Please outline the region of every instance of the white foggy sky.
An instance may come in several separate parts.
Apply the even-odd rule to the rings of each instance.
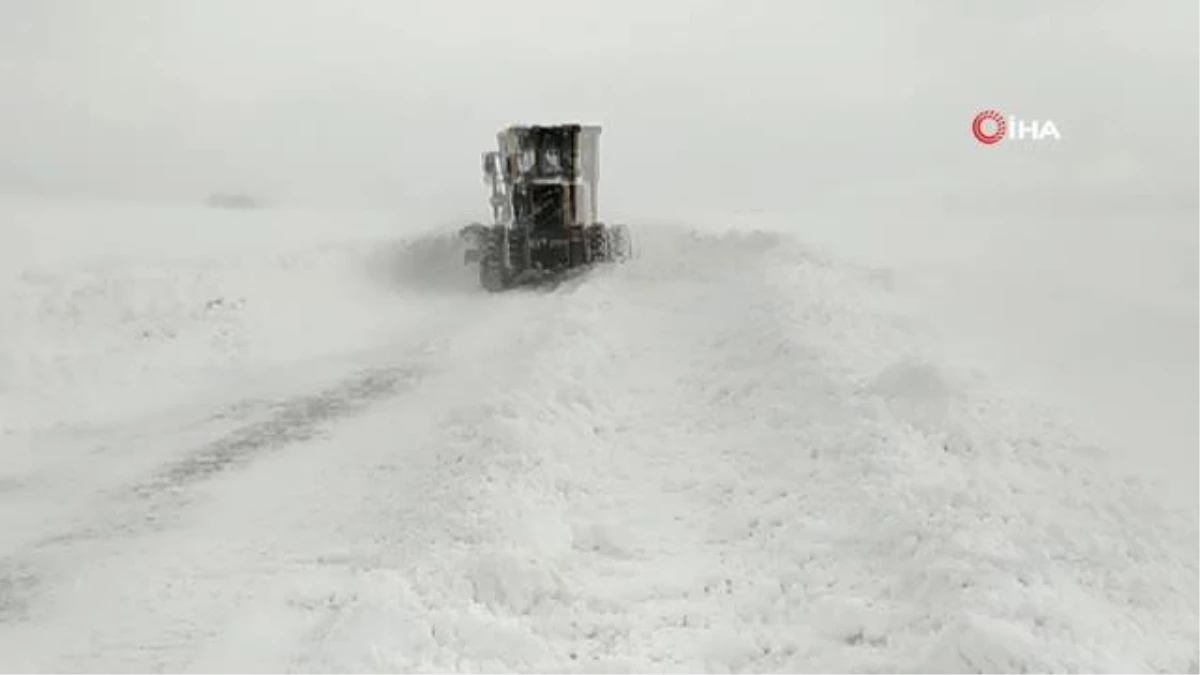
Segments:
[[[452,211],[481,212],[478,157],[505,123],[577,120],[602,124],[602,207],[776,208],[795,201],[862,199],[862,194],[921,195],[1036,192],[1056,198],[1153,193],[1195,208],[1200,87],[1197,38],[1198,3],[1191,1],[776,0],[423,1],[203,0],[0,0],[0,190],[198,200],[216,189],[247,189],[283,203],[313,202],[386,206],[420,203]],[[1026,118],[1054,119],[1065,138],[1058,144],[981,147],[968,135],[971,116],[989,106]]]

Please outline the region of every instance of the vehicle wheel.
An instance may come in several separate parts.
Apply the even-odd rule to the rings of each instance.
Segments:
[[[508,272],[505,260],[505,246],[507,239],[504,227],[492,227],[486,236],[481,238],[481,248],[479,264],[480,283],[483,288],[491,293],[506,289],[508,278]]]
[[[517,276],[529,268],[528,234],[524,229],[514,228],[507,231],[508,269],[511,276]]]
[[[608,228],[607,235],[607,245],[608,259],[617,262],[624,262],[632,258],[632,243],[627,228],[623,225],[614,225]]]
[[[609,252],[607,236],[605,226],[601,224],[588,225],[585,236],[586,242],[586,252],[585,261],[590,264],[605,262],[609,259]]]

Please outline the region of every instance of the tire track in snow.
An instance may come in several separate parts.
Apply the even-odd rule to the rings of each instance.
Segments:
[[[391,365],[368,370],[315,393],[293,397],[276,405],[266,419],[245,424],[169,464],[150,480],[115,491],[119,494],[129,494],[146,503],[120,516],[102,517],[74,529],[44,536],[26,547],[0,559],[0,624],[25,619],[45,580],[41,565],[30,562],[59,552],[74,549],[87,541],[106,541],[117,537],[125,539],[169,528],[173,512],[185,506],[189,499],[187,491],[202,482],[254,461],[265,452],[312,440],[322,434],[324,426],[363,412],[371,405],[406,392],[417,386],[425,369],[415,365]]]
[[[399,395],[416,387],[425,369],[415,365],[393,365],[369,370],[315,393],[297,396],[277,404],[266,419],[244,425],[172,463],[149,481],[136,486],[131,490],[141,498],[152,499],[164,493],[179,491],[250,461],[262,453],[313,439],[321,433],[324,425],[355,415],[383,399]]]
[[[486,380],[502,384],[512,360],[510,333],[539,305],[533,297],[484,298],[475,310],[422,326],[421,362],[396,365],[387,354],[374,355],[376,365],[316,394],[300,395],[281,408],[282,416],[240,421],[237,429],[158,471],[157,477],[171,476],[175,468],[233,446],[234,455],[221,472],[183,472],[183,483],[167,482],[144,497],[133,495],[104,519],[174,512],[168,526],[140,528],[136,535],[109,536],[33,552],[23,560],[52,572],[41,583],[33,612],[0,628],[0,654],[10,645],[26,645],[17,669],[181,670],[192,664],[216,664],[212,669],[244,669],[255,663],[270,671],[322,641],[322,635],[343,624],[344,607],[355,607],[354,588],[386,574],[395,524],[376,512],[396,500],[405,508],[425,477],[422,467],[436,458],[413,447],[438,429],[440,420],[471,400],[472,387]],[[318,433],[322,425],[335,421],[336,433]],[[315,409],[322,421],[298,414]],[[411,345],[398,345],[391,351],[405,353]]]
[[[239,422],[219,414],[189,427],[180,419],[196,412],[162,412],[163,419],[135,421],[138,430],[118,427],[31,429],[16,438],[26,446],[30,473],[5,480],[0,493],[8,530],[0,556],[0,640],[19,649],[0,648],[0,667],[19,655],[37,653],[26,640],[4,640],[10,628],[20,635],[20,626],[45,621],[58,603],[96,590],[79,588],[80,578],[99,574],[115,589],[140,582],[119,573],[124,561],[137,564],[137,556],[157,536],[169,534],[211,505],[211,493],[262,461],[290,454],[385,400],[411,393],[429,371],[427,363],[404,358],[412,336],[401,335],[389,346],[393,355],[361,354],[368,368],[318,390],[287,397]],[[260,250],[254,248],[254,272],[234,275],[249,259],[201,265],[201,270],[147,259],[156,302],[147,304],[137,260],[121,261],[121,266],[61,270],[49,280],[97,284],[98,296],[61,298],[70,310],[80,298],[90,310],[87,334],[120,340],[127,326],[104,319],[134,318],[199,321],[186,327],[201,335],[214,309],[243,309],[240,292],[255,293],[259,308],[271,304],[275,269],[261,270]],[[396,276],[395,265],[413,263],[413,256],[391,248],[370,257],[371,241],[319,247],[267,257],[266,265],[296,266],[298,272],[318,271],[311,286],[296,285],[294,290],[317,287],[317,302],[393,300],[401,319],[416,315],[416,338],[442,339],[471,324],[473,315],[455,315],[483,298],[463,292],[460,259],[426,257],[426,266],[405,277]],[[404,324],[367,321],[331,329],[386,334]],[[171,367],[176,352],[158,353],[135,344],[120,347],[141,353],[158,368]],[[370,295],[378,289],[359,282],[362,271],[398,292]],[[319,370],[328,375],[351,355],[332,355]],[[188,311],[196,293],[202,298],[218,294],[200,313]],[[37,311],[34,301],[55,288],[42,288],[17,309]],[[178,386],[165,388],[172,394],[190,391],[182,367]],[[246,318],[245,331],[261,329],[262,314]],[[239,300],[228,307],[219,306],[230,289]],[[447,244],[439,243],[422,251],[446,254]],[[83,626],[80,635],[103,630],[103,625]],[[291,354],[290,344],[264,345]],[[417,292],[412,288],[419,279],[433,276]],[[363,314],[331,312],[337,320]],[[350,336],[346,345],[372,344]],[[339,346],[318,340],[315,349]],[[308,384],[327,378],[293,378]],[[337,307],[307,307],[312,313]],[[94,350],[102,342],[80,343]],[[365,256],[368,270],[356,269]],[[264,370],[251,375],[277,376]],[[39,656],[53,659],[51,649]],[[227,289],[229,280],[242,286]],[[352,311],[361,305],[347,302]]]
[[[472,323],[472,315],[461,311],[475,306],[481,295],[455,294],[443,287],[451,276],[444,271],[420,297],[399,293],[395,299],[409,307],[427,308],[428,315],[415,322],[417,332],[374,354],[366,352],[356,359],[374,364],[316,391],[281,398],[232,402],[221,410],[247,409],[236,427],[223,432],[230,418],[220,411],[193,428],[159,424],[163,437],[133,440],[138,446],[191,444],[191,450],[170,453],[150,470],[154,473],[142,479],[108,486],[79,500],[85,511],[62,514],[59,531],[42,531],[0,555],[0,625],[28,620],[44,592],[85,562],[84,549],[101,556],[105,550],[118,549],[130,539],[171,530],[185,508],[196,502],[194,492],[204,483],[246,467],[268,454],[327,435],[337,423],[367,411],[373,404],[411,392],[431,370],[421,359],[396,362],[387,353],[425,353],[431,344]],[[146,464],[146,457],[165,454],[158,448],[142,447],[133,466]],[[395,260],[394,250],[386,253],[390,265],[412,260]],[[18,493],[28,487],[14,480],[11,492]],[[447,294],[443,305],[431,293]],[[122,459],[98,457],[88,460],[100,462]],[[51,434],[45,440],[46,444],[58,440]],[[35,437],[26,441],[35,449]],[[398,280],[384,277],[389,284]]]

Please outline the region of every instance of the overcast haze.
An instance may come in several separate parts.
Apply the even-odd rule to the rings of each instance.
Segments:
[[[1197,4],[1193,2],[791,2],[543,2],[313,2],[309,1],[77,2],[11,0],[0,4],[0,188],[9,191],[197,200],[215,189],[243,189],[283,202],[394,206],[417,203],[441,210],[480,211],[477,156],[509,122],[577,120],[602,124],[605,201],[611,208],[777,208],[792,201],[857,199],[860,192],[918,195],[1001,193],[1155,194],[1194,210],[1197,175]],[[969,136],[968,123],[977,110],[991,106],[1026,119],[1053,119],[1063,135],[1062,143],[983,148]]]
[[[1198,0],[592,0],[0,0],[0,672],[1199,672],[1200,288]],[[479,158],[508,123],[602,124],[600,218],[630,235],[560,249],[561,230],[463,228],[489,217]],[[979,144],[970,123],[985,108],[1058,127],[1060,140]],[[558,276],[534,260],[598,261]],[[211,199],[234,190],[260,199],[266,209],[237,202]]]

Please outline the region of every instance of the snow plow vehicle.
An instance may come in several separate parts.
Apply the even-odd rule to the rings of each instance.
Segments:
[[[480,284],[486,290],[496,292],[517,286],[540,283],[601,263],[622,262],[630,258],[633,249],[625,226],[604,224],[598,220],[598,151],[600,126],[573,124],[542,126],[511,126],[498,133],[498,150],[482,153],[484,179],[491,189],[492,225],[473,223],[459,232],[469,244],[464,263],[478,265]]]

